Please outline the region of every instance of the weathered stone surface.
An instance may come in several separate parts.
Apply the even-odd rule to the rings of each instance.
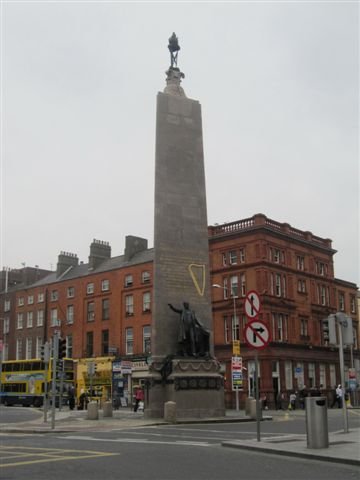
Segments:
[[[218,362],[212,358],[214,353],[210,287],[208,231],[202,133],[201,108],[199,102],[177,95],[172,95],[168,89],[168,93],[159,93],[157,99],[155,192],[154,253],[154,290],[152,328],[152,363],[149,380],[146,386],[146,401],[145,416],[149,418],[164,418],[164,405],[170,402],[176,403],[176,418],[218,417],[225,415],[223,381]],[[210,356],[202,350],[182,350],[184,357],[179,357],[179,325],[183,302],[188,302],[197,319],[204,328],[210,345]]]
[[[154,310],[152,332],[152,352],[154,359],[176,353],[179,316],[168,310],[167,304],[170,303],[179,308],[187,300],[199,319],[208,329],[212,330],[211,308],[209,282],[209,260],[205,182],[202,137],[201,108],[199,102],[189,99],[159,93],[157,107],[155,194],[154,270]],[[213,353],[213,341],[211,340],[211,353]]]

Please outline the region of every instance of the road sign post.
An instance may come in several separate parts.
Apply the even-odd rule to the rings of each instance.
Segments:
[[[258,350],[266,347],[270,341],[270,332],[266,324],[257,319],[261,309],[261,304],[259,294],[255,291],[249,291],[246,295],[244,307],[246,316],[251,320],[244,328],[243,337],[250,348],[256,348],[255,361],[255,376],[254,380],[255,384],[256,411],[257,433],[257,441],[260,441],[260,412],[259,389],[259,369]]]

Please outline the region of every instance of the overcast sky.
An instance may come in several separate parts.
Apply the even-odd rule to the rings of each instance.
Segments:
[[[359,283],[359,25],[358,2],[318,2],[160,3],[3,1],[1,5],[1,162],[1,266],[20,268],[23,261],[28,266],[55,267],[60,250],[76,253],[86,263],[92,238],[111,242],[113,256],[123,254],[125,235],[143,236],[153,243],[156,94],[165,88],[165,72],[169,66],[168,37],[175,31],[181,46],[178,64],[186,76],[182,85],[188,97],[199,100],[202,106],[208,214],[208,224],[236,221],[260,212],[275,220],[332,240],[335,250],[335,277]]]

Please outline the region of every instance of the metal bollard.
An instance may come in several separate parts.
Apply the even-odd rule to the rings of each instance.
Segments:
[[[90,420],[98,420],[99,417],[98,410],[99,409],[98,404],[96,401],[92,401],[88,403],[87,410],[87,419]]]
[[[113,415],[113,409],[112,402],[110,401],[105,401],[103,404],[103,417],[112,417]]]
[[[170,423],[176,423],[176,402],[169,401],[165,403],[164,408],[164,420]]]

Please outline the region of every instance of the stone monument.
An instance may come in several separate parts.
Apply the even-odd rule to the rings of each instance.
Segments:
[[[175,402],[177,418],[224,416],[225,412],[223,382],[219,364],[214,357],[210,287],[208,232],[202,132],[201,107],[198,101],[187,98],[180,84],[184,76],[176,64],[180,48],[177,37],[174,33],[169,40],[170,66],[166,73],[166,88],[157,97],[155,188],[154,250],[154,293],[152,327],[152,361],[145,393],[145,415],[149,418],[163,418],[165,402]]]

